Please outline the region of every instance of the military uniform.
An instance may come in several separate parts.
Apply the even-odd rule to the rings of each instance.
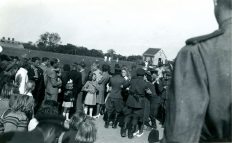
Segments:
[[[232,33],[232,19],[228,19],[220,25],[220,29],[213,33],[208,35],[190,39],[186,41],[186,45],[179,53],[175,61],[174,75],[171,84],[168,97],[169,99],[167,107],[167,116],[165,126],[164,138],[163,142],[179,142],[188,143],[206,141],[223,142],[232,140],[232,134],[231,130],[232,124],[232,115],[231,111],[232,105],[231,82],[231,67]]]
[[[124,120],[124,124],[121,131],[121,136],[124,137],[125,135],[125,133],[129,123],[131,124],[128,131],[128,138],[132,138],[133,137],[133,133],[135,130],[137,125],[140,123],[139,126],[140,131],[144,130],[143,129],[144,113],[145,101],[145,97],[146,91],[148,88],[148,86],[146,82],[144,81],[143,76],[145,75],[145,71],[143,69],[139,68],[136,72],[137,72],[137,77],[132,79],[131,80],[130,84],[129,95],[126,103],[127,109],[128,110],[124,110],[125,117]]]

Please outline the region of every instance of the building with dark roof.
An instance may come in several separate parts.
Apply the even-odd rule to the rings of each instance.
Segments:
[[[11,38],[6,39],[4,36],[1,40],[0,38],[0,46],[4,47],[5,48],[11,48],[24,49],[24,48],[23,44],[17,41],[16,42],[14,38],[11,39]]]
[[[164,64],[167,59],[167,58],[163,50],[159,48],[148,48],[143,54],[143,60],[148,62],[149,64],[154,65],[158,65],[160,62],[160,64]]]

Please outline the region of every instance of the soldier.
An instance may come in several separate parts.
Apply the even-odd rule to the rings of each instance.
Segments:
[[[135,133],[138,124],[139,122],[139,132],[137,136],[140,137],[143,133],[144,112],[145,102],[145,94],[151,94],[151,92],[147,84],[144,79],[145,74],[145,70],[141,68],[139,68],[136,70],[137,76],[138,77],[131,79],[130,83],[129,94],[126,104],[128,108],[126,112],[124,109],[125,118],[123,127],[121,129],[121,136],[124,137],[126,136],[126,131],[129,125],[128,133],[128,138],[133,138],[133,133]],[[130,126],[129,123],[131,123]]]
[[[168,111],[165,126],[164,137],[163,142],[180,142],[184,143],[203,142],[223,142],[232,141],[232,134],[231,130],[232,124],[232,115],[231,72],[231,57],[232,43],[231,39],[232,35],[232,0],[215,0],[215,15],[219,25],[219,29],[211,34],[187,40],[186,45],[179,53],[175,61],[174,76],[170,87],[170,91],[168,97],[169,99],[167,107]]]

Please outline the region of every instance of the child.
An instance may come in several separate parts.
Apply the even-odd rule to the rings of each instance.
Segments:
[[[86,115],[88,111],[89,108],[89,114],[92,118],[93,106],[97,105],[96,104],[96,94],[99,88],[98,89],[98,85],[96,81],[96,75],[97,74],[93,73],[91,79],[91,81],[87,81],[82,90],[87,92],[84,103],[85,104],[85,108],[84,109]]]
[[[87,116],[83,113],[81,111],[73,116],[71,120],[70,127],[69,131],[65,132],[62,133],[59,138],[58,143],[94,143],[96,140],[97,129],[95,124],[91,118]]]
[[[73,89],[73,81],[70,79],[67,83],[65,87],[64,96],[64,100],[62,105],[63,109],[63,116],[66,117],[66,120],[69,120],[69,116],[70,108],[74,107],[73,106],[73,101],[74,101],[72,89]]]
[[[97,129],[95,123],[90,119],[86,118],[85,120],[84,118],[84,121],[80,123],[77,133],[75,137],[75,142],[73,143],[94,143],[96,140]]]

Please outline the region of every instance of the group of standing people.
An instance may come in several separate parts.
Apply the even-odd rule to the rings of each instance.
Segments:
[[[97,130],[95,124],[92,119],[86,116],[81,110],[73,111],[69,109],[76,106],[74,101],[77,100],[77,96],[80,92],[82,87],[82,75],[77,68],[80,66],[84,67],[84,63],[74,63],[70,71],[69,65],[64,65],[62,71],[59,67],[59,60],[54,58],[54,59],[43,58],[41,63],[40,58],[34,57],[30,59],[24,56],[20,59],[16,57],[10,57],[5,55],[1,55],[0,73],[1,79],[1,88],[0,103],[1,107],[0,120],[0,142],[3,143],[29,142],[50,143],[56,142],[63,143],[72,143],[88,142],[92,143],[96,141],[96,132]],[[68,114],[72,112],[72,115]]]
[[[34,115],[43,105],[48,103],[54,106],[60,114],[64,116],[68,122],[75,112],[82,111],[87,115],[93,118],[98,118],[104,114],[105,128],[108,128],[111,123],[113,128],[117,128],[118,122],[121,127],[121,136],[123,137],[127,136],[126,132],[128,131],[128,137],[132,139],[134,135],[141,136],[143,133],[144,126],[156,128],[156,122],[159,106],[166,97],[163,94],[165,90],[163,75],[159,75],[159,69],[162,67],[147,69],[143,66],[132,65],[131,69],[126,66],[120,66],[118,63],[113,66],[108,63],[103,63],[101,66],[98,61],[94,62],[88,71],[84,62],[69,64],[64,64],[61,69],[59,59],[54,59],[42,58],[42,62],[37,56],[30,59],[23,57],[19,60],[16,58],[12,61],[13,65],[19,65],[15,68],[11,67],[5,67],[14,71],[10,74],[2,71],[2,75],[8,74],[10,79],[3,82],[9,83],[9,82],[17,88],[20,94],[27,94],[33,102],[33,108],[31,111]]]
[[[130,72],[126,67],[120,67],[119,65],[115,65],[115,71],[114,75],[110,78],[109,83],[110,89],[108,97],[106,101],[106,110],[107,116],[105,122],[105,127],[108,128],[111,120],[112,120],[112,128],[117,128],[118,122],[121,127],[121,136],[124,137],[128,136],[130,139],[136,136],[140,137],[143,134],[144,126],[150,127],[156,129],[157,127],[156,122],[159,108],[161,104],[165,99],[166,96],[164,96],[167,83],[164,87],[164,77],[162,77],[158,74],[158,70],[152,69],[154,68],[149,69],[145,69],[145,67],[133,67]],[[121,120],[119,123],[119,118],[121,115]]]

